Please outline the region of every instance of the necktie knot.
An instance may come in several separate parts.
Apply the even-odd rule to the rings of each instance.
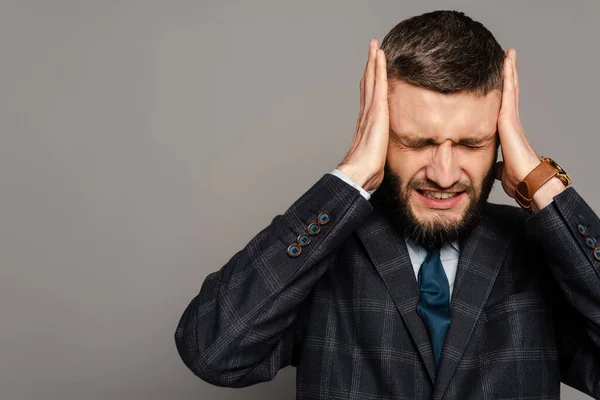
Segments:
[[[431,260],[436,260],[440,259],[440,247],[435,247],[431,249],[430,248],[425,259],[424,263],[431,262]]]

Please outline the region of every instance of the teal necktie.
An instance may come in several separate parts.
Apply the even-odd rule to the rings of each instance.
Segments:
[[[450,320],[449,299],[450,297],[448,280],[443,267],[440,257],[440,248],[431,249],[421,266],[418,274],[419,296],[419,300],[417,306],[417,311],[427,327],[432,345],[436,366],[439,364],[442,348],[447,330],[450,325]]]

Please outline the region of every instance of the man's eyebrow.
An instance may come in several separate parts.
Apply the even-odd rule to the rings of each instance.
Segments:
[[[456,143],[460,145],[475,146],[480,146],[486,143],[494,138],[494,135],[487,135],[489,136],[481,137],[473,137],[460,139],[460,140]]]
[[[432,138],[426,138],[410,136],[411,137],[405,137],[401,139],[409,146],[414,147],[418,147],[431,145],[435,145],[436,143],[434,139]]]
[[[435,145],[436,143],[435,139],[431,138],[427,138],[412,136],[408,136],[401,139],[406,145],[413,147],[420,147],[424,146]],[[473,137],[463,138],[459,140],[456,144],[469,146],[480,146],[488,142],[493,139],[495,135],[494,134],[490,135],[486,135],[485,137]]]

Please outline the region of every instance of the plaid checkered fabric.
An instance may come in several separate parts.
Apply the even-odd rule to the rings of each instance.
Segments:
[[[431,345],[426,328],[416,310],[419,292],[403,235],[392,227],[385,215],[354,188],[327,173],[284,213],[277,216],[223,267],[206,278],[199,293],[185,309],[175,333],[176,347],[185,364],[200,378],[217,386],[242,387],[273,379],[281,367],[297,366],[297,399],[449,399],[560,399],[560,381],[600,400],[600,248],[596,248],[595,235],[600,235],[600,220],[572,187],[555,197],[553,203],[531,216],[516,207],[487,203],[484,219],[460,245],[461,250],[451,305],[451,324],[444,341],[439,368],[435,366]],[[330,217],[298,252],[288,250],[324,211]]]

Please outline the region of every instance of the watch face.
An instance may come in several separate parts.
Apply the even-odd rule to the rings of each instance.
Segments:
[[[554,163],[559,170],[563,172],[564,172],[564,171],[560,165],[558,163],[554,162]]]
[[[566,186],[570,185],[572,181],[570,177],[558,163],[553,160],[549,158],[544,158],[545,162],[546,161],[558,171],[557,175],[565,185]]]
[[[561,173],[565,173],[565,172],[559,164],[553,160],[549,158],[547,158],[548,162]]]

